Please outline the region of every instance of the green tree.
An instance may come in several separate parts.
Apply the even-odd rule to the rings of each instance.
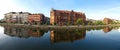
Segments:
[[[98,25],[103,25],[103,22],[101,21],[97,21],[93,24]]]
[[[54,24],[55,25],[57,25],[56,21]]]
[[[81,18],[79,18],[76,22],[77,25],[82,25],[83,23],[83,22]]]
[[[92,23],[93,22],[88,22],[88,25],[91,25]]]
[[[68,27],[70,24],[70,22],[68,22],[67,25]]]
[[[83,26],[86,24],[82,23],[82,27]]]

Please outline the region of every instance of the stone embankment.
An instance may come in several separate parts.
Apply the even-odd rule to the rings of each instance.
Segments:
[[[85,28],[98,28],[111,27],[117,27],[115,26],[119,27],[120,25],[120,24],[116,24],[106,25],[87,25],[83,26],[79,25],[78,27],[78,25],[66,26],[58,26],[46,25],[34,25],[22,24],[12,24],[4,23],[0,23],[1,26],[14,27],[24,27],[35,28],[48,29],[78,29],[82,28],[80,29]]]

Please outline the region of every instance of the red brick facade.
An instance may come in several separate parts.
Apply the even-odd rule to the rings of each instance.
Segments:
[[[113,21],[109,18],[104,18],[103,21],[104,24],[109,24]]]
[[[61,10],[56,10],[52,9],[50,13],[50,24],[54,25],[55,23],[59,25],[67,25],[68,23],[73,25],[76,24],[77,19],[81,18],[85,24],[86,18],[86,17],[84,13],[79,12],[75,12],[72,10],[73,11]]]
[[[28,16],[28,23],[33,24],[44,24],[45,20],[45,16],[42,14],[32,14]]]

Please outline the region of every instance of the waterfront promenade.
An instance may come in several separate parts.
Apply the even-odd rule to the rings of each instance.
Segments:
[[[97,28],[110,27],[115,27],[115,26],[119,27],[120,25],[120,24],[116,24],[102,25],[84,25],[86,26],[78,25],[73,25],[65,26],[64,24],[64,26],[50,25],[35,25],[21,24],[12,24],[4,23],[0,23],[1,26],[14,27],[23,27],[27,28],[25,27],[34,28],[48,29],[73,29],[86,28]]]

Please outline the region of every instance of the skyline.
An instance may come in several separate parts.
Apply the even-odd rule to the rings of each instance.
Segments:
[[[0,0],[0,7],[1,5],[0,10],[0,17],[1,15],[0,19],[4,18],[4,14],[10,12],[22,12],[20,11],[24,12],[37,13],[41,13],[48,17],[50,17],[50,12],[51,8],[53,8],[59,10],[70,10],[68,11],[75,10],[73,11],[81,12],[85,13],[87,18],[94,19],[102,19],[106,17],[114,19],[116,19],[120,20],[119,17],[120,9],[119,11],[120,5],[120,1],[118,0],[111,0],[113,1],[105,0],[78,0],[80,1],[74,0],[69,0],[71,1],[67,0],[60,0],[62,1],[56,0]]]

